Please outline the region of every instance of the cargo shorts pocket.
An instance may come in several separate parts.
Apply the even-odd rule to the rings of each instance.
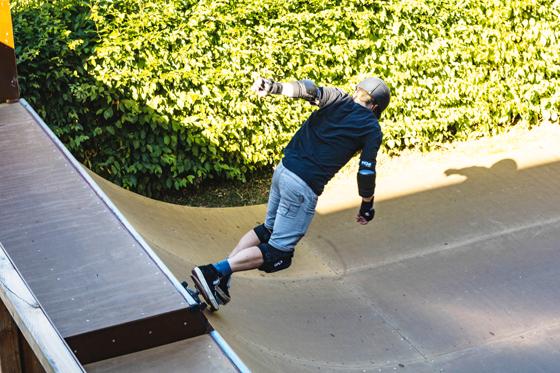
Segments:
[[[278,213],[283,216],[289,218],[295,218],[297,215],[298,211],[301,206],[299,205],[287,203],[280,203],[279,207],[278,208]]]

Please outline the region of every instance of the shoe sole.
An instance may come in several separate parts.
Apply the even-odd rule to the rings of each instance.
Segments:
[[[220,308],[216,299],[213,295],[202,273],[198,267],[193,268],[193,274],[191,277],[200,293],[204,298],[212,311],[216,311]]]

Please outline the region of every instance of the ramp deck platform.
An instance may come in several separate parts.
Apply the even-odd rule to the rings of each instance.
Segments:
[[[35,113],[23,102],[0,105],[0,240],[6,253],[44,311],[48,318],[82,364],[86,364],[199,336],[204,340],[211,340],[208,334],[212,329],[197,303],[185,291],[176,279],[120,214],[104,194]],[[209,352],[221,351],[216,347]],[[200,362],[209,360],[201,357]]]

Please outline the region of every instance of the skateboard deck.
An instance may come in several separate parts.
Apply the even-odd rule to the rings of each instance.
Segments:
[[[211,304],[205,300],[201,293],[200,289],[200,285],[195,277],[191,276],[191,278],[194,284],[194,288],[190,288],[188,285],[187,281],[183,281],[182,284],[183,286],[187,291],[203,309],[207,308],[209,311],[214,312],[218,310]]]
[[[193,280],[195,287],[193,288],[189,287],[187,281],[182,281],[181,284],[197,303],[199,307],[203,310],[207,308],[213,311],[215,311],[211,305],[209,306],[208,304],[201,295],[200,292],[196,286],[196,282],[193,278]]]

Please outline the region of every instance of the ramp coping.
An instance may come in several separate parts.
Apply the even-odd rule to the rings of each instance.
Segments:
[[[245,365],[235,352],[223,338],[216,330],[210,331],[210,335],[215,342],[226,356],[237,369],[240,373],[251,373],[250,369]]]
[[[78,173],[93,190],[129,232],[170,281],[176,289],[187,301],[190,307],[197,304],[194,299],[186,290],[175,277],[168,268],[122,214],[108,197],[88,174],[70,152],[58,138],[50,129],[42,119],[25,99],[21,98],[19,102],[32,116],[37,122],[48,136],[65,156]]]
[[[75,373],[86,372],[44,311],[27,284],[12,262],[5,249],[0,242],[0,297],[43,367],[48,372]]]

